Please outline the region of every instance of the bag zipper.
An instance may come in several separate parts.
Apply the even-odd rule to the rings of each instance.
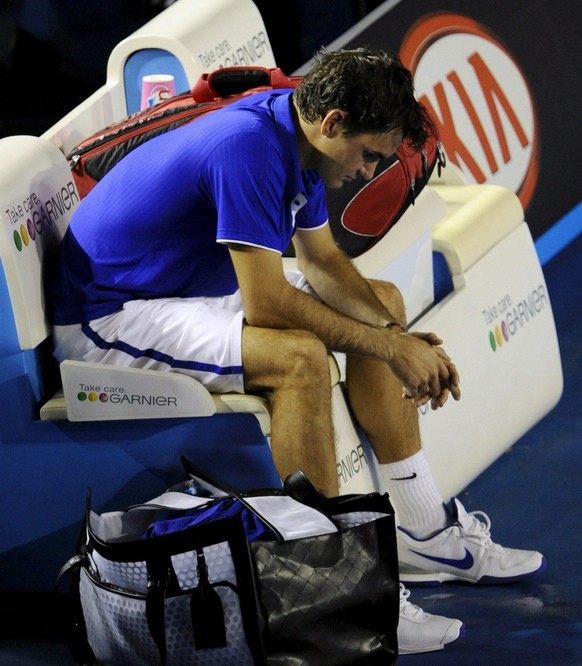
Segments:
[[[167,124],[168,115],[163,115],[164,108],[160,108],[157,114],[140,118],[128,125],[119,129],[115,134],[108,136],[106,131],[85,147],[78,148],[72,153],[68,157],[71,170],[74,170],[82,157],[90,158],[92,152],[101,152],[104,146],[111,148],[131,138],[135,135],[139,135],[143,133],[143,127],[147,124],[149,130],[154,130]],[[192,110],[204,105],[200,103],[194,103],[187,106],[177,108],[176,112],[171,116],[171,123],[178,122],[183,119],[188,119]],[[201,113],[194,118],[200,117],[203,113]],[[213,110],[209,108],[206,112]]]

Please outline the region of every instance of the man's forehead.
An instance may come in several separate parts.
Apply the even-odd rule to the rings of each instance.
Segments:
[[[373,152],[385,157],[392,155],[402,142],[403,136],[400,131],[392,131],[392,132],[380,134],[373,133],[360,135],[363,145],[368,152]]]

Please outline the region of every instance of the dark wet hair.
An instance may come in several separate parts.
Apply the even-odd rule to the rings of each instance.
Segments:
[[[432,124],[423,106],[416,100],[411,72],[402,64],[399,58],[384,51],[359,48],[331,51],[322,48],[315,54],[313,66],[300,83],[294,93],[294,99],[301,115],[307,122],[318,122],[332,109],[337,108],[347,112],[345,131],[351,135],[370,133],[384,134],[395,130],[400,131],[415,149],[419,150],[427,139],[426,127]]]

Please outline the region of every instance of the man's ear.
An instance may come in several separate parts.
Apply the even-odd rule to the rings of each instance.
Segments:
[[[322,135],[331,138],[341,133],[344,127],[344,123],[347,113],[339,109],[332,109],[326,114],[321,123],[321,131]]]

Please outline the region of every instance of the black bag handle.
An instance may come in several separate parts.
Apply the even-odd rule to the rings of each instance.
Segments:
[[[208,486],[210,490],[217,490],[226,495],[230,495],[242,500],[247,495],[251,495],[264,492],[276,495],[282,495],[287,494],[280,488],[271,487],[260,489],[255,489],[248,491],[239,490],[225,482],[212,476],[200,468],[184,455],[180,455],[180,461],[185,472],[188,476],[201,481]]]
[[[86,538],[91,499],[91,490],[87,489],[84,514],[77,542],[76,552],[59,570],[55,584],[55,592],[58,592],[65,576],[70,576],[70,599],[69,611],[66,623],[66,641],[75,663],[84,664],[91,664],[96,663],[96,658],[89,644],[80,595],[80,570],[87,565],[88,553]]]
[[[242,521],[234,518],[223,520],[223,525],[229,524],[227,540],[231,553],[239,590],[239,599],[243,629],[249,649],[256,664],[263,664],[264,652],[258,618],[254,585],[254,576]],[[168,595],[177,596],[180,592],[180,586],[173,567],[170,554],[161,548],[159,554],[146,558],[148,577],[146,596],[146,620],[150,634],[158,650],[160,658],[160,666],[167,666],[167,648],[165,624],[165,600]],[[190,605],[190,611],[192,616],[194,640],[197,649],[226,647],[226,628],[220,599],[209,582],[207,574],[201,567],[206,567],[202,546],[196,547],[198,567],[198,587],[193,589]],[[207,616],[202,631],[207,632],[202,640],[194,624],[195,620],[200,620],[200,612],[205,612]],[[196,608],[196,601],[201,601],[204,608]],[[210,599],[199,599],[205,595],[210,595]],[[205,531],[208,526],[204,526],[198,531]],[[164,536],[157,539],[164,540]]]
[[[202,73],[190,92],[195,102],[203,102],[212,101],[217,98],[222,98],[232,95],[243,93],[252,89],[261,87],[272,88],[295,88],[301,77],[289,77],[278,67],[269,68],[261,67],[232,66],[220,68],[208,73]]]

